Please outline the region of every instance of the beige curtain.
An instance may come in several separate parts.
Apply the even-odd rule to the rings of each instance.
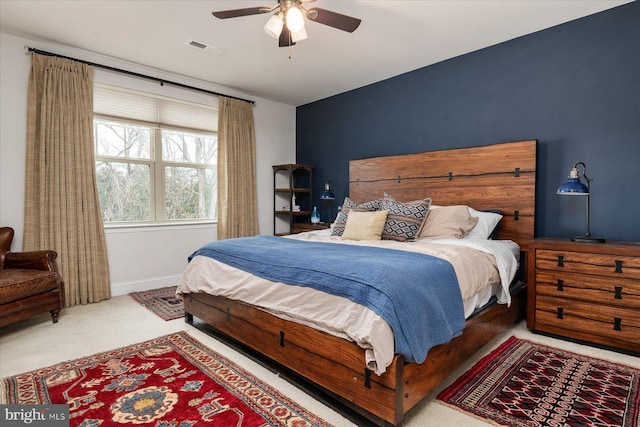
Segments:
[[[93,140],[92,110],[93,98],[93,68],[71,60],[41,55],[33,53],[28,93],[26,175],[25,200],[24,250],[52,249],[58,252],[58,266],[65,283],[65,297],[67,306],[97,302],[110,297],[110,284],[105,239],[97,192]]]
[[[218,148],[217,172],[218,184],[218,240],[231,238],[252,236],[258,234],[256,176],[255,136],[252,104],[244,101],[223,97],[219,97]]]

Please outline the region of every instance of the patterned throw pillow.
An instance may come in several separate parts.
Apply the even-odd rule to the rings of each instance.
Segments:
[[[380,204],[380,209],[389,211],[382,236],[382,240],[410,241],[415,240],[419,234],[421,230],[428,213],[431,202],[431,197],[404,203],[398,201],[386,192]]]
[[[352,209],[362,212],[372,211],[376,211],[380,210],[380,206],[381,200],[370,201],[360,204],[356,203],[347,197],[345,197],[341,211],[339,211],[333,225],[332,236],[341,236],[343,235],[349,211]]]

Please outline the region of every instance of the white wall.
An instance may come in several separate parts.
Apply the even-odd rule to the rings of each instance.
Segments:
[[[224,87],[117,60],[97,54],[52,44],[32,41],[0,32],[0,226],[12,226],[17,231],[11,250],[21,250],[24,218],[24,194],[27,94],[31,57],[25,50],[25,46],[32,47],[76,58],[131,71],[234,96],[255,100],[254,115],[256,134],[259,230],[261,234],[273,234],[273,198],[271,165],[295,162],[295,107],[255,97]],[[186,264],[188,255],[204,243],[216,239],[216,224],[194,225],[157,226],[124,228],[107,228],[106,235],[113,296],[130,292],[175,284]],[[168,85],[162,86],[148,80],[135,79],[96,68],[95,81],[132,87],[136,89],[171,96],[179,92],[184,96],[184,91]],[[210,96],[189,90],[189,99],[200,101]]]

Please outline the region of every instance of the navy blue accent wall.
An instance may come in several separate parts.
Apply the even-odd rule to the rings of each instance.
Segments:
[[[588,176],[593,179],[591,186],[591,233],[609,240],[640,241],[640,2],[635,2],[471,53],[297,108],[297,161],[314,165],[314,194],[320,194],[325,180],[332,180],[338,205],[348,193],[348,161],[354,159],[455,148],[529,139],[538,139],[538,179],[536,235],[562,237],[584,234],[586,228],[585,197],[559,197],[555,192],[559,184],[565,180],[573,163],[586,162]]]

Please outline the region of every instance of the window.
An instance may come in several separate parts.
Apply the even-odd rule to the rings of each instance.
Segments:
[[[169,223],[179,221],[215,220],[217,216],[216,198],[217,194],[216,170],[217,148],[217,112],[216,108],[100,86],[96,86],[94,93],[94,131],[97,183],[104,223]]]

